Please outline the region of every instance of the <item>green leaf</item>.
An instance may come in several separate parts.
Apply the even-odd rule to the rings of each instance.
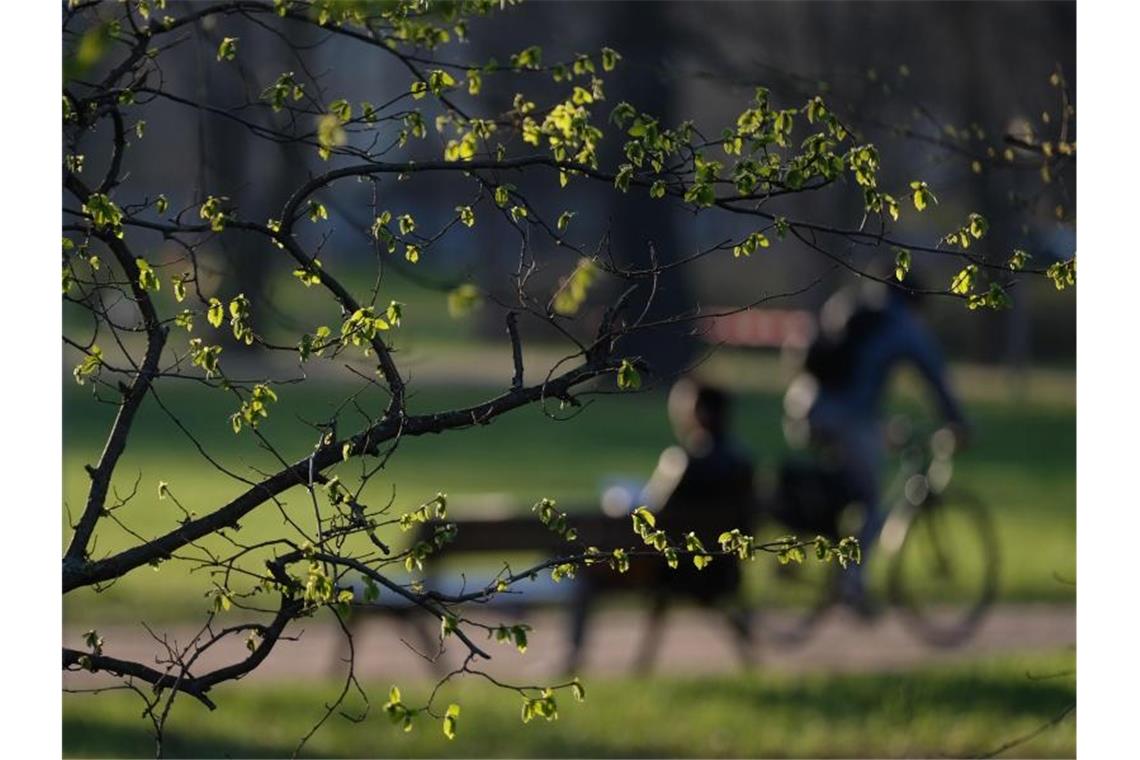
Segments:
[[[979,214],[975,213],[970,213],[968,219],[968,232],[976,239],[981,239],[988,230],[988,223],[986,219]]]
[[[194,338],[189,341],[189,349],[193,366],[201,367],[206,373],[207,377],[212,377],[218,372],[218,358],[222,350],[221,346],[208,346],[203,343],[202,339],[198,338]]]
[[[515,186],[507,184],[496,186],[494,193],[494,197],[496,204],[500,207],[505,208],[510,201],[510,191]]]
[[[184,309],[179,314],[175,315],[174,321],[176,326],[184,329],[188,332],[192,332],[193,326],[194,312],[188,309]]]
[[[586,693],[584,688],[577,677],[576,677],[570,685],[571,690],[576,700],[580,702],[584,702],[586,698]]]
[[[703,544],[694,532],[690,532],[685,535],[685,546],[686,550],[693,553],[692,558],[694,566],[699,570],[703,569],[712,562],[712,556],[708,555]]]
[[[978,271],[978,266],[970,264],[966,266],[956,274],[952,281],[950,288],[951,292],[958,295],[965,295],[973,290]]]
[[[909,250],[899,248],[896,249],[895,266],[895,277],[899,282],[903,281],[908,274],[911,262],[911,254]]]
[[[912,197],[915,208],[921,212],[931,203],[938,203],[934,195],[929,189],[927,183],[923,181],[911,181],[910,186],[913,191]]]
[[[592,285],[598,277],[598,266],[590,259],[582,256],[574,270],[562,283],[554,298],[553,307],[555,312],[564,316],[571,316],[577,313],[586,299]]]
[[[326,208],[322,203],[309,199],[307,212],[309,220],[313,223],[328,219],[328,213]]]
[[[453,318],[460,318],[470,313],[480,305],[482,301],[481,296],[476,286],[470,283],[464,283],[448,293],[447,302],[448,313]]]
[[[102,365],[102,350],[96,345],[92,345],[84,358],[73,370],[73,376],[78,384],[84,385],[87,378],[91,377],[97,374]]]
[[[334,115],[341,123],[349,122],[352,118],[352,104],[346,99],[342,98],[333,101],[329,106],[328,110],[330,114]]]
[[[475,216],[471,207],[465,205],[463,206],[457,206],[456,211],[458,212],[461,223],[470,228],[475,225]]]
[[[92,193],[82,205],[82,210],[91,218],[93,226],[98,230],[108,230],[119,238],[123,237],[122,226],[122,212],[119,208],[107,195],[99,193]]]
[[[217,61],[231,61],[235,59],[237,53],[239,37],[224,37],[219,45],[217,52]]]
[[[216,328],[220,327],[224,319],[224,307],[220,300],[215,297],[210,297],[207,312],[207,319],[210,325]]]
[[[516,54],[510,55],[510,62],[512,67],[518,69],[525,69],[536,70],[541,68],[542,49],[538,46],[531,46]]]
[[[247,297],[242,292],[230,301],[229,308],[231,328],[235,339],[251,346],[255,338],[250,322],[251,316],[250,303]]]
[[[1025,264],[1031,257],[1031,255],[1025,251],[1020,249],[1015,249],[1011,255],[1007,265],[1011,271],[1018,271],[1024,268]]]
[[[212,231],[217,232],[222,232],[230,215],[223,209],[223,202],[228,199],[224,197],[209,196],[201,205],[199,214],[200,218],[208,221]]]
[[[634,168],[632,164],[622,164],[619,168],[614,180],[614,187],[623,192],[627,192],[633,175]]]
[[[612,71],[615,67],[617,63],[623,57],[616,51],[607,47],[603,47],[601,51],[601,61],[603,70],[606,72]]]
[[[319,259],[313,259],[311,265],[297,268],[292,271],[293,276],[297,278],[306,288],[321,283],[321,276],[320,272],[322,265]]]
[[[775,217],[774,224],[776,231],[778,239],[785,239],[790,227],[788,220],[784,217]]]
[[[448,73],[439,69],[435,69],[428,72],[427,83],[427,89],[434,95],[439,95],[446,89],[456,85],[456,80]],[[416,90],[413,84],[413,97],[423,97],[423,94],[415,95]]]
[[[617,371],[617,385],[620,390],[638,390],[641,386],[641,378],[638,371],[632,362],[628,359],[623,359]]]
[[[527,632],[530,630],[529,626],[523,625],[514,625],[510,630],[517,650],[521,653],[525,653],[528,646]]]
[[[571,211],[563,211],[559,216],[556,224],[558,231],[565,232],[571,219],[575,216],[577,212]]]
[[[160,281],[157,274],[145,259],[141,258],[136,258],[135,263],[139,270],[138,279],[139,286],[143,291],[152,290],[157,292],[160,288]]]
[[[276,81],[264,90],[261,94],[261,99],[268,101],[275,112],[279,111],[287,105],[290,99],[299,101],[304,95],[304,85],[295,80],[293,72],[285,72],[278,77]]]
[[[655,516],[646,506],[640,506],[631,513],[635,526],[640,522],[643,522],[651,528],[656,528],[656,521]]]
[[[90,629],[84,635],[84,639],[85,645],[95,653],[100,655],[104,642],[102,638],[95,629]]]
[[[348,136],[342,125],[342,120],[336,114],[328,113],[319,117],[317,125],[318,155],[322,160],[327,160],[331,155],[333,148],[347,144]]]
[[[1076,274],[1075,269],[1075,256],[1067,261],[1053,263],[1046,269],[1046,274],[1052,281],[1057,290],[1063,290],[1067,287],[1075,285]]]
[[[770,247],[770,242],[764,234],[758,231],[749,234],[739,245],[734,246],[733,251],[734,257],[749,256],[759,248],[766,248]]]
[[[1005,290],[997,282],[990,283],[989,290],[983,294],[969,294],[967,301],[967,307],[972,310],[980,308],[989,308],[994,310],[998,310],[1010,307],[1012,302]]]
[[[460,709],[459,705],[452,703],[448,707],[445,715],[443,719],[442,729],[444,734],[449,740],[454,740],[456,733],[456,722],[460,713]]]
[[[893,196],[884,194],[882,200],[887,209],[888,213],[891,217],[893,221],[898,221],[900,214],[899,204]]]

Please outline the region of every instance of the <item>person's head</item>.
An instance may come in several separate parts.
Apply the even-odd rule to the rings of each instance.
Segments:
[[[671,390],[668,402],[669,416],[677,438],[684,443],[696,437],[720,438],[727,432],[729,424],[729,411],[730,403],[728,395],[720,389],[686,378],[677,382]]]

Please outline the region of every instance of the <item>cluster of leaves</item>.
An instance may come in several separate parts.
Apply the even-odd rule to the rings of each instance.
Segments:
[[[405,554],[404,565],[406,571],[423,570],[425,560],[456,537],[456,524],[445,522],[434,526],[433,534],[429,540],[416,540]],[[447,496],[440,492],[435,498],[406,513],[400,515],[397,521],[402,531],[410,530],[417,524],[426,523],[433,519],[439,521],[445,520],[447,513]]]
[[[402,316],[402,303],[392,300],[382,315],[375,314],[373,307],[368,306],[362,307],[353,312],[341,325],[341,341],[350,345],[362,347],[365,355],[369,354],[379,333],[399,326]]]
[[[570,527],[567,514],[557,509],[556,502],[548,498],[544,498],[533,505],[532,511],[536,513],[541,523],[554,533],[569,542],[577,541],[577,532],[574,528]]]
[[[510,626],[504,625],[497,626],[488,632],[488,637],[494,637],[496,642],[509,644],[513,646],[521,653],[525,653],[528,646],[528,635],[529,631],[533,630],[529,625],[523,624],[515,624]]]
[[[956,245],[965,250],[969,248],[972,241],[981,239],[989,229],[988,221],[980,214],[973,212],[969,214],[966,224],[946,235],[943,240],[950,245]]]
[[[249,398],[243,401],[239,410],[231,416],[231,425],[235,434],[241,431],[243,424],[251,428],[256,428],[261,420],[269,416],[268,404],[277,401],[277,394],[267,384],[259,383],[254,385]]]
[[[1046,273],[1055,286],[1057,290],[1063,290],[1067,287],[1075,286],[1076,276],[1076,261],[1075,257],[1065,261],[1057,262],[1049,266]]]

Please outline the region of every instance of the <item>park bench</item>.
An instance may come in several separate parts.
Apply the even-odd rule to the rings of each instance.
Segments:
[[[535,607],[565,607],[572,613],[570,665],[577,662],[589,613],[599,601],[621,595],[634,595],[650,602],[650,618],[639,661],[641,668],[649,666],[657,646],[660,622],[679,591],[688,599],[708,607],[726,599],[740,601],[738,575],[715,571],[697,573],[683,565],[679,571],[663,572],[664,560],[657,557],[633,557],[628,572],[617,573],[606,563],[578,567],[574,578],[555,583],[547,572],[537,574],[535,579],[516,582],[508,592],[495,594],[484,604],[502,614],[522,617]],[[450,513],[458,517],[446,521],[456,527],[454,538],[434,551],[423,581],[425,588],[449,595],[478,590],[492,582],[504,556],[530,554],[523,562],[510,562],[515,573],[543,560],[567,553],[571,546],[530,512],[518,513],[502,503],[469,508],[462,503],[451,502]],[[639,546],[629,515],[620,517],[603,514],[594,505],[567,509],[581,544],[605,548]],[[384,593],[376,603],[355,605],[358,613],[396,615],[412,627],[427,652],[438,636],[438,624],[425,614],[416,614],[402,598]],[[752,638],[743,604],[726,611],[741,644],[749,644]],[[441,522],[418,523],[409,535],[411,545],[418,541],[430,542]],[[497,565],[477,565],[480,556],[501,562]],[[464,560],[462,572],[447,566],[457,559]]]

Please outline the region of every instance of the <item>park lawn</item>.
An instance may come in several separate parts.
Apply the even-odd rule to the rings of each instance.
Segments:
[[[522,508],[547,495],[566,508],[594,509],[603,479],[613,476],[645,479],[671,437],[661,394],[615,396],[597,395],[581,414],[565,422],[552,422],[536,407],[523,408],[484,426],[403,441],[385,471],[366,491],[366,502],[382,505],[394,494],[397,514],[444,491],[452,497],[453,515],[462,518],[464,495],[492,492],[504,493]],[[956,482],[984,496],[992,509],[1002,547],[1002,598],[1019,601],[1074,601],[1075,566],[1075,407],[1054,401],[1015,403],[990,400],[968,404],[977,428],[975,445],[957,460]],[[171,501],[157,499],[157,483],[164,480],[186,508],[202,513],[245,490],[204,461],[150,399],[146,402],[114,484],[121,495],[138,488],[138,496],[113,513],[130,529],[149,537],[175,528],[181,514]],[[203,611],[210,578],[164,566],[137,570],[100,595],[83,589],[65,596],[65,621],[76,625],[124,620],[185,618]],[[236,437],[226,423],[235,401],[224,393],[195,391],[190,383],[168,386],[161,397],[170,407],[190,411],[185,420],[212,453],[249,476],[248,467],[276,468],[274,457],[258,449],[248,432]],[[114,407],[94,402],[84,389],[71,385],[65,390],[64,503],[77,515],[88,483],[82,464],[96,461]],[[293,462],[311,450],[317,435],[297,418],[322,419],[346,394],[344,387],[310,383],[279,388],[281,399],[261,429],[279,446],[284,457]],[[758,457],[761,471],[771,472],[786,452],[779,427],[780,396],[770,391],[747,391],[738,396],[738,433]],[[495,391],[477,388],[447,389],[427,387],[411,398],[413,413],[448,408],[493,396]],[[283,518],[272,505],[247,516],[237,537],[248,543],[281,529]],[[96,556],[130,545],[133,538],[106,519],[97,534]],[[300,489],[285,495],[286,509],[299,520],[308,520],[312,510],[307,494]],[[906,395],[896,401],[900,409],[916,410],[915,401]]]
[[[307,757],[837,757],[977,757],[1043,727],[1076,701],[1073,651],[1048,654],[1019,655],[884,674],[828,675],[755,674],[735,676],[586,679],[586,702],[577,704],[567,692],[558,698],[558,721],[520,723],[521,697],[471,677],[446,686],[437,697],[442,708],[452,701],[461,705],[457,739],[448,742],[438,720],[420,719],[406,735],[390,723],[381,709],[390,684],[372,683],[366,686],[373,706],[363,722],[353,724],[335,714],[304,748]],[[300,738],[322,713],[322,704],[339,693],[338,683],[231,684],[211,692],[220,708],[212,714],[188,698],[177,704],[167,730],[168,757],[289,756]],[[64,695],[63,743],[66,756],[152,757],[154,748],[134,694],[123,691]],[[1075,719],[1072,715],[1004,753],[1003,757],[1075,757]],[[430,683],[400,684],[406,704],[424,704]],[[348,703],[348,713],[359,714],[360,698]]]

